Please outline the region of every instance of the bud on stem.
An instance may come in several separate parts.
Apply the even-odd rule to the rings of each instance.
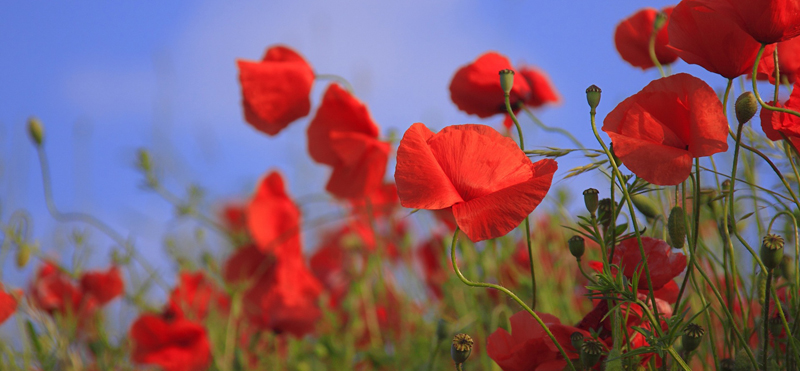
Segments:
[[[500,79],[500,83],[501,87],[506,95],[510,94],[511,89],[512,91],[514,80],[514,71],[509,69],[506,69],[499,71]]]
[[[41,146],[43,142],[44,130],[41,121],[35,117],[31,117],[28,121],[27,126],[29,135],[37,147]]]

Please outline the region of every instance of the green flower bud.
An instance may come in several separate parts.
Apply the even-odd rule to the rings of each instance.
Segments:
[[[602,344],[598,341],[594,339],[590,338],[584,340],[581,346],[581,352],[580,358],[582,361],[585,368],[590,368],[594,366],[600,359],[602,355],[604,348]]]
[[[34,117],[30,117],[27,124],[28,131],[29,135],[37,147],[42,145],[44,133],[43,132],[43,126],[41,122],[38,118]]]
[[[745,349],[739,349],[736,353],[735,357],[735,361],[732,362],[733,367],[729,370],[736,371],[755,371],[753,367],[749,357]]]
[[[758,108],[758,103],[753,93],[751,92],[745,92],[737,98],[735,105],[735,113],[739,124],[743,124],[750,120],[756,113]]]
[[[585,202],[585,206],[592,216],[596,215],[596,212],[598,208],[598,198],[599,190],[592,188],[590,188],[583,191],[584,200]]]
[[[576,259],[580,259],[583,255],[585,251],[585,242],[584,238],[578,235],[575,235],[568,240],[568,245],[570,252]]]
[[[644,195],[640,194],[637,194],[630,197],[632,201],[637,210],[641,212],[646,218],[651,219],[655,218],[658,214],[658,209],[656,203],[651,199]]]
[[[508,69],[503,70],[499,71],[500,79],[500,83],[501,87],[505,93],[505,94],[509,94],[512,89],[514,81],[514,77],[515,71]]]
[[[595,85],[592,85],[586,89],[587,101],[591,109],[591,112],[595,112],[596,108],[599,104],[601,96],[601,89]]]
[[[462,364],[467,360],[471,353],[472,347],[474,343],[470,336],[462,333],[463,334],[457,334],[453,339],[451,349],[451,356],[456,364]]]
[[[599,201],[598,214],[598,220],[602,225],[604,230],[608,230],[608,229],[612,223],[612,201],[608,198],[604,198]]]
[[[438,320],[436,330],[437,344],[442,341],[446,339],[448,336],[447,322],[443,319],[440,319]]]
[[[700,344],[705,331],[701,326],[694,323],[690,323],[684,328],[684,332],[682,336],[682,343],[684,351],[690,352],[698,348]]]
[[[780,264],[783,259],[783,252],[784,240],[781,236],[773,234],[768,234],[763,238],[760,252],[760,256],[764,265],[768,270],[772,270]]]
[[[674,206],[670,212],[668,219],[668,230],[670,239],[673,247],[678,249],[683,248],[686,236],[685,215],[684,210],[679,206]]]
[[[16,264],[18,268],[22,268],[26,266],[30,259],[31,253],[31,247],[28,243],[23,243],[19,245],[16,256]]]
[[[573,332],[570,336],[570,340],[571,344],[576,351],[579,351],[584,341],[584,336],[581,332],[575,331],[577,332]]]
[[[667,20],[667,16],[666,14],[662,12],[658,12],[654,21],[653,28],[654,32],[658,32],[665,24]]]
[[[780,265],[777,273],[788,281],[790,282],[794,281],[795,270],[794,258],[788,255],[784,255]]]

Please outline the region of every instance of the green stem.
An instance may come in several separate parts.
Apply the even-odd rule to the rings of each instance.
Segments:
[[[488,283],[471,281],[464,276],[458,267],[456,259],[456,248],[460,229],[457,227],[454,233],[451,245],[451,261],[454,270],[458,278],[466,285],[472,287],[479,287],[496,289],[502,292],[511,298],[527,312],[533,316],[536,321],[542,328],[558,349],[561,355],[565,359],[571,371],[576,371],[575,367],[566,352],[551,331],[541,319],[535,311],[534,311],[528,306],[515,294],[506,288],[500,285]]]
[[[314,79],[321,80],[334,80],[343,84],[345,88],[349,93],[353,94],[354,92],[353,86],[344,77],[334,74],[316,74]]]
[[[431,354],[428,364],[427,369],[427,371],[432,371],[433,369],[435,359],[441,347],[442,342],[438,338],[437,340],[437,344],[434,350]]]
[[[654,28],[650,36],[648,50],[650,58],[653,63],[658,69],[661,77],[666,77],[664,70],[661,64],[658,60],[655,52],[655,48],[656,38],[659,30],[657,30]]]
[[[564,129],[555,127],[551,127],[546,125],[540,120],[533,113],[527,106],[523,106],[523,109],[533,122],[542,129],[547,132],[553,132],[558,133],[565,136],[577,146],[581,150],[585,152],[587,151],[580,141],[568,131]]]
[[[753,78],[752,81],[753,92],[757,100],[762,107],[762,108],[774,111],[790,114],[795,116],[800,117],[800,112],[784,108],[772,106],[769,105],[764,102],[759,93],[757,87],[757,79]],[[759,63],[764,51],[767,44],[762,44],[757,54],[755,62],[753,68],[752,72],[752,76],[756,76]]]
[[[692,225],[693,229],[689,245],[690,249],[690,256],[686,274],[681,285],[675,304],[675,308],[673,312],[678,312],[680,307],[680,302],[688,282],[691,277],[693,268],[696,263],[696,254],[699,235],[699,227],[700,209],[701,205],[699,204],[700,196],[700,170],[699,159],[695,159],[695,163],[696,169],[693,183],[694,189],[692,204],[693,208],[693,212]]]
[[[762,319],[763,331],[763,337],[762,364],[765,370],[767,369],[767,365],[769,344],[769,315],[770,299],[768,295],[764,301],[765,303],[763,309]],[[766,293],[771,293],[771,283],[773,275],[773,270],[771,269],[767,271]]]

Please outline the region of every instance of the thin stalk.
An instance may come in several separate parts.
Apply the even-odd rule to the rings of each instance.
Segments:
[[[767,369],[768,354],[769,344],[769,315],[770,299],[768,296],[764,301],[765,303],[763,309],[762,317],[763,333],[763,338],[762,363],[765,370]],[[767,271],[766,293],[771,293],[771,283],[773,276],[773,270],[771,269]]]
[[[772,106],[769,105],[764,102],[759,93],[757,87],[757,79],[753,78],[752,81],[753,92],[757,100],[762,107],[762,108],[774,111],[790,114],[795,116],[800,117],[800,112],[784,108]],[[762,44],[757,54],[755,62],[753,68],[752,72],[752,76],[756,76],[759,63],[764,51],[767,44]]]
[[[649,41],[648,50],[650,58],[653,63],[658,69],[661,77],[667,77],[661,64],[658,60],[655,52],[655,48],[656,38],[659,30],[656,30],[655,27],[651,33]]]

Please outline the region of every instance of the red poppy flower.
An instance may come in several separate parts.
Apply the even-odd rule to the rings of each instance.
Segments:
[[[182,317],[187,317],[197,320],[204,320],[209,312],[209,310],[216,310],[227,311],[230,304],[229,299],[226,294],[217,288],[213,281],[209,280],[201,270],[194,273],[184,272],[180,274],[179,283],[173,290],[170,296],[170,304],[177,313]]]
[[[650,270],[650,275],[652,280],[653,288],[657,290],[665,286],[677,276],[682,273],[686,266],[686,256],[681,253],[673,253],[672,248],[665,241],[648,237],[642,237],[642,242]],[[623,274],[630,279],[638,269],[640,272],[643,268],[642,259],[639,248],[638,242],[636,238],[631,238],[623,241],[615,247],[615,254],[612,263],[621,266],[623,270]],[[648,289],[648,284],[645,275],[641,273],[639,284],[639,289]]]
[[[770,140],[776,141],[784,139],[781,133],[787,136],[793,141],[800,140],[800,120],[797,116],[765,109],[762,109],[760,113],[761,122],[763,131]],[[770,105],[781,107],[797,111],[800,110],[800,83],[795,83],[790,98],[785,102],[785,106],[771,101],[767,103]]]
[[[638,93],[626,99],[615,107],[606,117],[602,128],[611,138],[615,153],[626,167],[640,178],[657,185],[676,185],[684,181],[690,174],[693,158],[703,157],[727,150],[728,123],[722,111],[722,105],[714,90],[701,80],[690,75],[681,73],[653,81]]]
[[[94,308],[96,301],[84,303],[84,296],[81,290],[75,286],[69,276],[59,270],[55,263],[47,262],[39,271],[32,282],[30,293],[34,303],[41,309],[52,315],[56,314],[77,316],[81,317]]]
[[[308,128],[308,146],[311,157],[317,162],[334,167],[326,188],[329,192],[338,198],[362,198],[375,191],[382,185],[390,148],[388,144],[378,140],[379,129],[370,116],[365,105],[336,83],[330,85],[316,114]]]
[[[758,71],[757,78],[760,80],[768,80],[772,83],[775,84],[774,71],[775,67],[774,64],[773,53],[776,46],[778,49],[778,63],[781,80],[793,83],[797,81],[797,77],[800,72],[800,36],[793,39],[767,46],[758,65]]]
[[[398,148],[395,178],[401,203],[404,207],[435,210],[451,207],[456,222],[469,238],[475,242],[503,236],[513,229],[536,208],[548,191],[557,165],[555,161],[548,159],[532,163],[513,141],[487,126],[474,124],[450,126],[435,134],[421,123],[416,123],[407,130]]]
[[[225,266],[224,277],[227,282],[245,284],[247,288],[244,297],[244,312],[253,324],[263,329],[268,328],[280,333],[286,332],[299,336],[312,332],[316,322],[320,318],[321,312],[317,305],[317,300],[322,290],[321,284],[309,271],[301,257],[280,257],[276,260],[261,252],[258,248],[250,246],[241,249],[229,259]]]
[[[259,249],[264,252],[268,252],[278,255],[294,255],[299,256],[301,252],[300,243],[300,211],[286,192],[283,179],[279,173],[273,171],[263,178],[256,190],[254,195],[247,208],[247,223],[250,233]]]
[[[749,34],[759,43],[770,44],[788,40],[800,35],[800,0],[726,0],[731,9],[730,13],[732,18]]]
[[[668,27],[669,45],[681,59],[688,63],[699,65],[709,71],[730,79],[751,72],[760,45],[756,42],[719,8],[719,1],[725,0],[683,0],[673,9]]]
[[[372,218],[377,217],[388,216],[398,208],[399,202],[396,185],[392,183],[385,183],[363,198],[356,199],[352,199],[350,203],[354,214],[359,214],[367,218]]]
[[[645,70],[655,66],[649,54],[649,44],[658,10],[651,8],[643,8],[618,24],[615,30],[614,39],[616,48],[623,60],[635,67]],[[663,65],[675,62],[678,57],[672,50],[667,47],[669,40],[667,32],[668,20],[656,35],[655,52],[657,60]],[[661,11],[669,16],[672,11],[673,7],[667,7]]]
[[[16,310],[17,306],[17,301],[15,297],[4,290],[2,283],[0,283],[0,324],[4,323]]]
[[[504,56],[495,52],[487,52],[471,63],[460,68],[453,77],[450,86],[451,99],[459,109],[467,113],[483,118],[506,112],[504,97],[504,92],[500,85],[499,71],[506,69],[513,69],[508,59]],[[526,79],[516,79],[510,94],[510,102],[512,107],[516,107],[529,99],[531,91]]]
[[[505,371],[556,370],[563,370],[567,365],[555,344],[531,315],[525,311],[519,311],[509,319],[511,326],[511,335],[504,329],[498,329],[487,338],[487,355]],[[580,354],[571,344],[570,335],[575,332],[580,332],[586,337],[592,337],[588,332],[568,325],[563,325],[557,317],[549,314],[537,313],[547,327],[554,335],[558,342],[572,360],[577,360]]]
[[[209,366],[211,361],[210,344],[205,328],[201,325],[181,317],[173,317],[169,315],[160,315],[146,314],[140,316],[133,324],[130,331],[130,335],[133,346],[131,357],[134,363],[159,366],[165,371],[205,371]]]
[[[526,101],[524,101],[525,105],[535,108],[540,107],[546,104],[557,104],[561,102],[561,98],[545,72],[538,68],[530,66],[524,66],[519,69],[518,73],[526,82],[531,89],[531,93]]]
[[[244,109],[245,120],[258,130],[269,135],[275,135],[292,122],[307,115],[310,111],[310,101],[309,97],[314,78],[314,73],[310,65],[296,51],[284,46],[274,46],[267,50],[261,62],[254,62],[242,60],[237,61],[240,74],[239,78],[242,88],[242,102]]]
[[[359,265],[358,261],[363,260],[363,256],[358,251],[358,247],[362,247],[366,250],[374,249],[375,243],[375,237],[369,226],[362,223],[349,223],[337,230],[323,234],[322,244],[310,259],[309,266],[315,277],[317,277],[330,294],[331,306],[337,307],[341,299],[346,295],[350,288],[350,283],[352,278],[350,273],[354,267]]]
[[[91,295],[97,300],[97,304],[101,306],[109,302],[115,298],[122,295],[124,288],[124,284],[118,267],[112,266],[107,272],[87,272],[83,274],[80,280],[80,287],[84,294]]]
[[[248,205],[236,202],[232,202],[225,204],[220,214],[219,214],[225,226],[232,233],[239,233],[246,232],[247,228],[247,206]]]

